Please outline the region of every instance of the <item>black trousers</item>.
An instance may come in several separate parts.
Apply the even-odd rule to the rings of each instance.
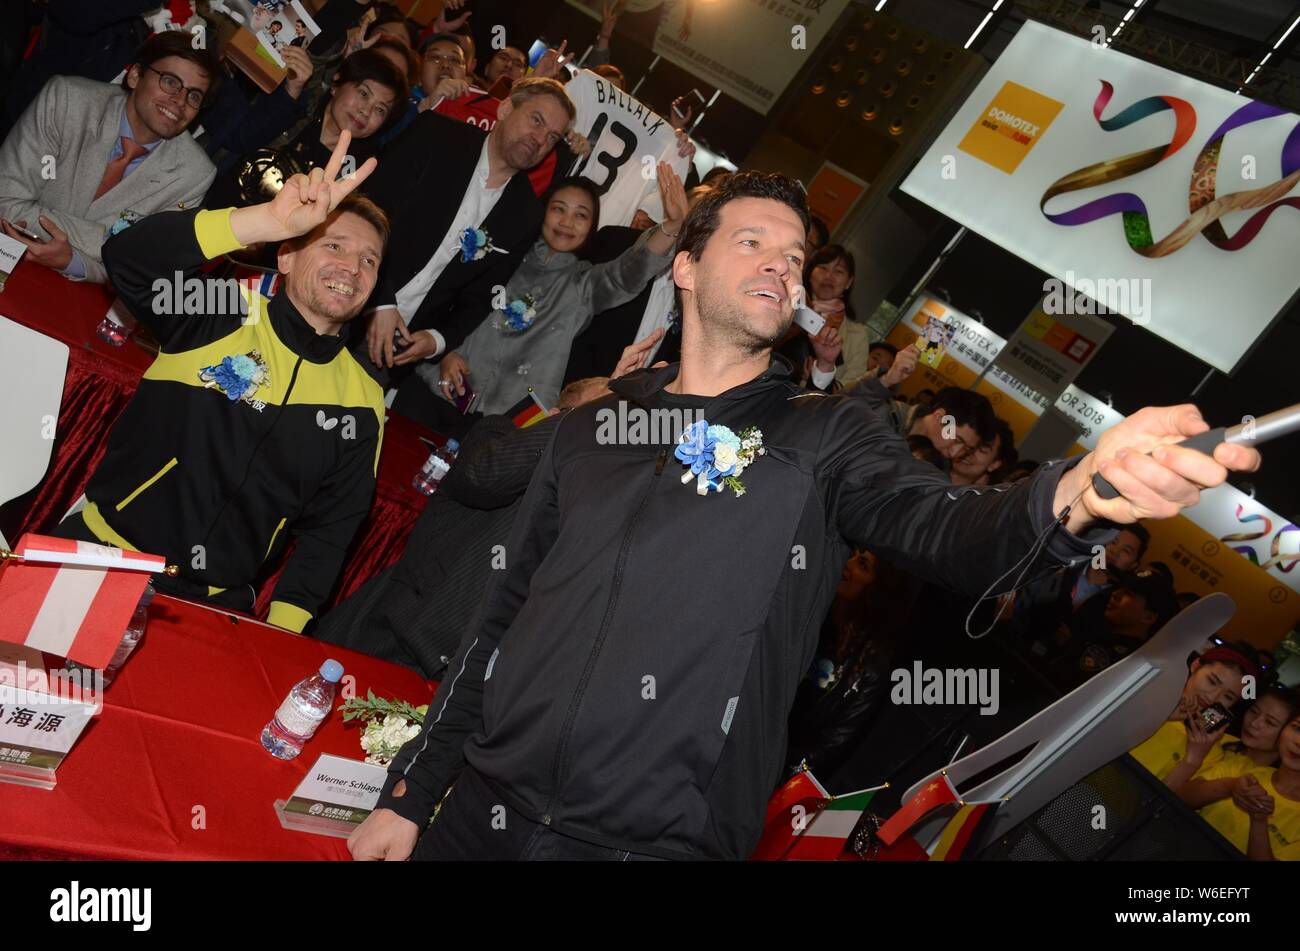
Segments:
[[[206,586],[178,577],[174,578],[160,573],[151,576],[151,582],[157,592],[188,600],[208,603],[217,607],[239,611],[248,614],[254,613],[256,593],[250,584],[224,590],[210,595]],[[77,512],[68,516],[48,534],[54,537],[104,544],[86,524],[81,513]]]
[[[467,765],[444,801],[436,819],[420,839],[411,857],[412,861],[503,861],[526,860],[612,861],[662,861],[657,857],[600,846],[559,834],[547,826],[531,821],[505,804],[474,770]]]

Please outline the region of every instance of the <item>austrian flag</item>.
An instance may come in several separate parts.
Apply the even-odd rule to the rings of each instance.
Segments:
[[[61,656],[90,667],[104,668],[120,643],[151,574],[165,572],[165,560],[158,556],[73,540],[26,534],[20,540],[14,552],[18,559],[7,559],[0,571],[0,639]]]

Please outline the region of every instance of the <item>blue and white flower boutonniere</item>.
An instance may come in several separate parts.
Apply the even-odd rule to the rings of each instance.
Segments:
[[[255,395],[259,388],[270,385],[269,369],[258,350],[254,349],[247,354],[225,356],[219,364],[202,368],[198,373],[208,388],[215,387],[222,391],[230,401],[244,400],[260,410]]]
[[[726,426],[710,425],[701,418],[682,433],[674,453],[677,459],[688,467],[681,480],[684,485],[695,478],[697,494],[705,495],[710,491],[721,492],[724,487],[730,487],[738,498],[747,491],[738,477],[757,457],[765,453],[761,431],[754,427],[747,427],[738,435]]]
[[[481,259],[491,252],[508,253],[503,249],[495,246],[486,230],[479,228],[466,228],[459,234],[459,244],[462,263],[467,263]]]
[[[532,325],[536,317],[536,301],[532,294],[527,293],[510,301],[501,311],[502,317],[498,325],[500,330],[505,333],[519,334],[529,329]]]

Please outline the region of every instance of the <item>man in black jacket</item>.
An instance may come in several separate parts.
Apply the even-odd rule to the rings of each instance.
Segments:
[[[292,177],[271,202],[239,209],[160,213],[144,219],[104,244],[104,261],[119,296],[160,342],[160,351],[109,436],[106,453],[88,482],[86,507],[63,521],[56,534],[159,554],[180,567],[179,577],[157,577],[159,590],[251,612],[257,571],[293,537],[297,546],[277,584],[269,622],[300,632],[328,595],[356,529],[370,510],[384,415],[382,389],[346,348],[349,324],[360,311],[378,275],[388,224],[375,203],[351,192],[374,168],[372,158],[350,179],[335,181],[351,140],[345,130],[326,168]],[[215,293],[223,285],[198,277],[204,261],[258,242],[281,242],[278,258],[285,289],[269,301],[247,287],[238,301]]]
[[[1169,444],[1208,428],[1192,406],[1141,410],[1101,436],[1096,453],[1041,468],[1032,478],[1009,486],[955,488],[936,469],[912,458],[904,441],[855,401],[801,392],[788,381],[789,366],[769,354],[792,320],[791,300],[803,262],[808,210],[799,184],[784,176],[741,172],[700,202],[685,220],[673,266],[684,316],[682,362],[613,381],[614,394],[571,412],[560,424],[525,498],[507,548],[508,566],[493,577],[469,644],[454,658],[420,734],[395,758],[377,808],[349,840],[354,858],[423,858],[746,858],[760,837],[768,794],[780,779],[788,713],[851,546],[868,547],[904,570],[933,576],[975,595],[1013,581],[1016,565],[1040,542],[1044,560],[1069,563],[1091,555],[1092,521],[1172,516],[1234,468],[1254,469],[1259,454],[1239,446],[1218,446],[1215,459]],[[644,421],[696,413],[687,444],[656,443]],[[1089,487],[1098,470],[1124,495],[1107,502]],[[440,815],[420,840],[424,824],[440,800]],[[735,479],[756,439],[763,447]]]
[[[507,416],[489,416],[476,423],[465,437],[455,463],[415,523],[399,560],[372,578],[320,620],[313,633],[316,638],[414,669],[431,678],[441,677],[479,605],[488,577],[501,562],[512,524],[528,484],[560,418],[552,417],[520,431]]]
[[[568,134],[576,109],[560,84],[552,79],[531,79],[518,82],[498,110],[498,121],[490,133],[429,111],[422,114],[387,148],[381,168],[368,185],[366,192],[388,212],[393,221],[392,248],[369,306],[374,310],[368,337],[369,356],[378,368],[403,367],[456,349],[494,307],[494,287],[505,285],[539,235],[543,212],[526,174]],[[479,229],[488,245],[472,250],[461,246],[465,229]]]

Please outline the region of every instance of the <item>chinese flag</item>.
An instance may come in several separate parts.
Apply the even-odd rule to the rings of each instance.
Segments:
[[[909,830],[921,819],[933,810],[940,806],[958,801],[958,796],[944,773],[924,785],[919,792],[883,824],[876,836],[887,845],[892,846],[901,835]]]
[[[831,798],[829,794],[817,781],[808,769],[802,769],[774,793],[769,801],[763,834],[755,851],[751,856],[752,861],[771,861],[783,859],[792,847],[798,831],[804,827],[804,822],[813,818],[821,806]]]
[[[151,574],[164,571],[165,563],[162,557],[74,540],[25,534],[14,551],[23,560],[7,562],[0,575],[0,639],[71,659],[90,667],[104,668],[120,643]]]

